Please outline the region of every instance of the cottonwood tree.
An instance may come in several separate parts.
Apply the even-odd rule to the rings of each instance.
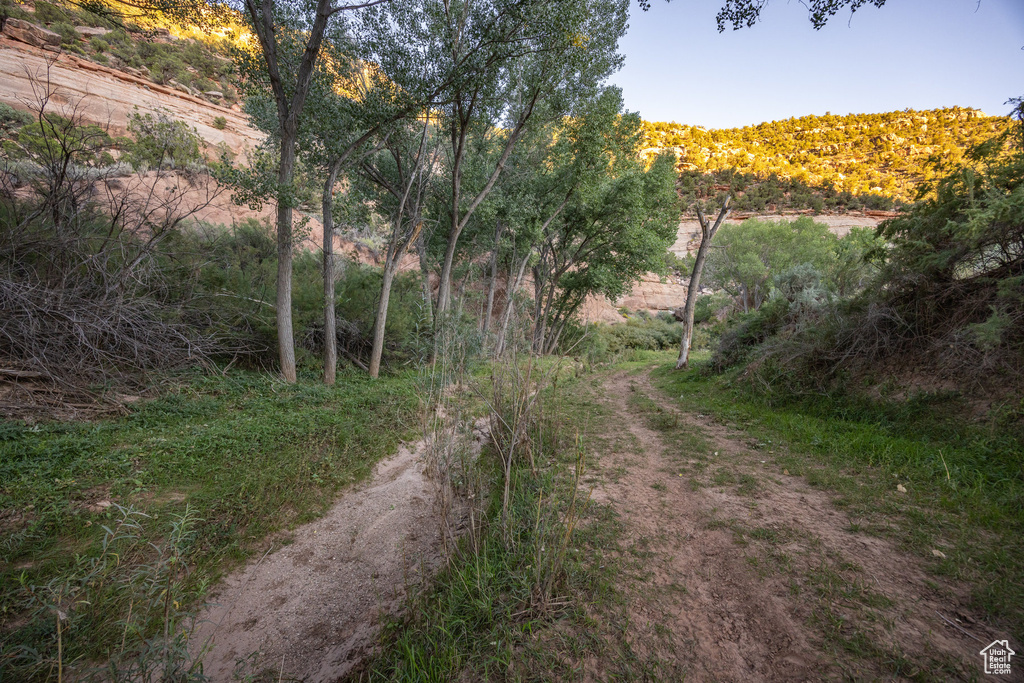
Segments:
[[[504,279],[504,303],[496,333],[493,337],[493,352],[500,357],[505,350],[507,334],[516,308],[516,295],[525,279],[526,272],[546,223],[558,217],[568,200],[568,190],[550,177],[552,173],[560,173],[561,169],[551,168],[546,162],[559,125],[555,123],[533,126],[510,157],[506,169],[491,195],[481,208],[490,209],[490,222],[483,220],[488,229],[493,224],[493,237],[490,244],[487,293],[482,328],[486,345],[491,341],[490,332],[499,280]]]
[[[642,128],[639,114],[622,112],[621,92],[610,87],[579,117],[568,120],[552,150],[550,163],[565,170],[560,179],[551,178],[566,192],[565,206],[544,227],[533,272],[535,294],[534,331],[534,351],[548,354],[555,349],[567,325],[587,298],[599,294],[614,300],[625,294],[644,274],[663,265],[663,254],[675,237],[679,205],[675,190],[675,155],[659,155],[648,168],[637,155]]]
[[[441,0],[398,0],[370,11],[376,30],[390,32],[397,26],[404,36],[405,55],[393,50],[380,64],[384,71],[405,82],[399,63],[414,81],[431,80],[419,72],[459,73],[437,100],[446,136],[446,161],[449,185],[445,249],[441,262],[435,323],[450,309],[452,273],[459,240],[475,212],[493,189],[514,149],[545,101],[551,114],[571,111],[571,104],[590,91],[622,62],[616,46],[627,25],[627,0],[565,0],[555,3],[544,0],[467,0],[458,3]],[[470,196],[464,193],[463,177],[474,136],[488,136],[500,141],[501,149],[485,176],[485,183]]]
[[[834,263],[838,239],[825,225],[814,222],[810,217],[802,217],[794,221],[770,221],[750,219],[738,224],[727,224],[720,229],[717,248],[708,256],[709,281],[740,299],[745,311],[759,308],[771,292],[773,277],[796,266],[809,264],[820,273],[827,273]]]
[[[407,104],[395,91],[393,84],[379,71],[356,60],[340,46],[332,45],[331,58],[323,60],[311,90],[306,116],[300,128],[301,152],[311,163],[319,166],[323,181],[321,200],[323,220],[324,348],[324,382],[330,386],[335,382],[337,359],[337,342],[334,287],[336,272],[333,244],[335,228],[335,197],[339,176],[344,169],[358,162],[364,146],[379,136],[382,127],[405,114]],[[371,362],[370,372],[376,376]]]
[[[278,257],[276,316],[281,373],[287,382],[296,382],[296,373],[291,300],[293,235],[293,211],[295,205],[294,177],[301,121],[325,39],[331,31],[340,43],[345,30],[342,21],[344,14],[390,2],[386,0],[347,3],[334,0],[317,0],[301,8],[276,0],[243,0],[244,15],[260,49],[241,53],[240,69],[249,79],[248,84],[269,90],[276,115],[276,135],[279,153],[276,174],[275,198],[277,206],[276,224]],[[173,15],[196,14],[194,6],[206,4],[193,0],[185,3],[170,3],[169,9]],[[158,0],[154,4],[168,4]]]
[[[688,363],[693,331],[695,306],[699,291],[700,279],[710,246],[715,235],[728,215],[731,196],[727,194],[717,219],[713,225],[706,219],[698,202],[697,209],[698,217],[701,229],[701,240],[696,256],[687,291],[687,297],[683,313],[683,329],[681,340],[680,354],[677,362],[676,369],[688,369]]]
[[[361,162],[359,173],[383,190],[375,208],[389,216],[391,228],[385,252],[381,288],[375,320],[369,373],[374,379],[378,376],[382,357],[390,295],[394,278],[402,257],[410,246],[419,236],[425,219],[423,212],[433,173],[438,165],[439,137],[429,112],[425,112],[421,121],[404,121],[387,131],[382,150]]]

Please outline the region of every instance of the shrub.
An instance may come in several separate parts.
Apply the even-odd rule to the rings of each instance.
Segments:
[[[65,21],[61,21],[51,25],[50,30],[61,35],[61,45],[66,46],[78,45],[77,44],[81,38],[73,26]]]
[[[227,125],[227,119],[223,116],[218,116],[213,119],[212,125],[215,129],[220,130],[224,130]]]
[[[126,145],[125,159],[137,168],[146,163],[152,168],[186,168],[191,164],[202,164],[204,160],[201,150],[202,139],[194,128],[182,121],[172,119],[167,113],[163,112],[141,114],[137,111],[129,117],[128,130],[135,138]]]
[[[104,53],[110,49],[110,44],[105,40],[95,35],[90,41],[90,46],[92,50],[98,54]]]
[[[58,22],[67,22],[69,18],[68,14],[61,8],[54,4],[41,0],[35,1],[35,16],[36,20],[47,24]]]
[[[694,317],[694,324],[697,325],[708,322],[722,310],[732,305],[732,298],[723,292],[712,294],[699,296],[695,304]]]
[[[33,117],[28,113],[17,110],[5,103],[0,103],[0,136],[5,137],[32,121]]]
[[[675,321],[671,314],[663,312],[653,317],[644,311],[629,315],[625,323],[611,325],[603,323],[595,323],[585,327],[576,324],[566,330],[560,343],[560,349],[563,353],[571,351],[574,355],[592,362],[603,362],[618,354],[633,350],[662,350],[676,348],[680,342],[682,330],[681,325]]]

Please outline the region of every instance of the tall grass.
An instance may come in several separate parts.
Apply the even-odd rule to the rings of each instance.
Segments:
[[[521,653],[539,631],[578,605],[579,587],[574,585],[577,563],[575,533],[587,508],[589,495],[581,486],[586,454],[582,441],[561,427],[558,413],[544,405],[557,402],[551,380],[558,368],[542,367],[534,357],[521,357],[514,349],[502,359],[493,362],[487,377],[478,378],[461,395],[466,402],[461,409],[454,406],[453,391],[442,392],[445,415],[470,414],[469,404],[486,405],[490,427],[490,441],[475,460],[465,460],[445,473],[460,480],[462,494],[471,498],[464,513],[469,519],[464,532],[451,549],[448,563],[428,589],[412,597],[406,615],[391,622],[383,632],[381,653],[353,678],[370,681],[442,681],[516,678],[531,666]]]

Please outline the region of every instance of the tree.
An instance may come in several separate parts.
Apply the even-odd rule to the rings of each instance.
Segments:
[[[727,196],[724,202],[718,217],[713,225],[709,224],[698,204],[697,211],[702,233],[702,237],[691,274],[683,316],[683,329],[681,340],[680,354],[677,363],[676,369],[688,369],[688,363],[694,323],[694,313],[699,290],[700,279],[709,248],[715,235],[728,215],[731,196]]]
[[[378,202],[378,209],[383,208],[390,218],[391,230],[386,249],[381,289],[375,321],[371,357],[368,370],[371,377],[378,377],[382,356],[389,301],[392,285],[402,256],[419,235],[424,222],[423,209],[431,178],[438,161],[438,135],[428,111],[418,129],[410,123],[402,122],[388,133],[384,142],[384,149],[361,164],[361,174],[384,191]]]
[[[537,261],[533,268],[535,296],[534,350],[541,353],[553,352],[567,324],[589,295],[604,295],[614,300],[626,293],[644,273],[659,268],[668,245],[674,240],[678,215],[678,199],[675,193],[674,155],[660,155],[648,169],[638,158],[641,124],[638,114],[622,112],[621,91],[609,87],[574,119],[567,120],[559,132],[545,165],[552,170],[543,172],[536,187],[550,208],[541,230]]]
[[[727,224],[720,229],[718,246],[708,258],[709,278],[715,285],[740,298],[745,311],[759,308],[770,294],[773,277],[801,264],[809,264],[822,273],[826,273],[834,261],[837,238],[824,224],[816,223],[808,217],[802,217],[793,222],[750,219],[738,224]]]
[[[287,382],[296,382],[296,373],[291,303],[292,256],[293,244],[292,214],[295,205],[293,183],[301,119],[328,28],[341,32],[339,18],[343,13],[384,3],[390,0],[378,0],[349,4],[335,4],[333,0],[315,0],[311,14],[296,12],[292,7],[278,4],[275,0],[243,0],[245,16],[260,46],[259,52],[243,53],[242,68],[259,87],[267,87],[272,96],[276,118],[276,135],[279,146],[276,183],[278,268],[277,281],[276,316],[281,372]],[[172,9],[176,14],[201,12],[192,0]]]
[[[755,25],[760,18],[761,11],[769,4],[769,0],[726,0],[716,17],[719,32],[724,32],[727,25],[731,25],[734,30]],[[816,30],[825,26],[830,19],[842,9],[848,7],[852,13],[866,5],[882,7],[887,0],[808,0],[802,3],[807,7],[809,19]],[[651,8],[650,0],[637,0],[645,11]]]
[[[395,91],[393,84],[380,71],[362,65],[345,52],[344,47],[332,43],[330,58],[322,62],[311,90],[307,116],[300,129],[301,149],[305,157],[320,168],[323,178],[322,203],[323,229],[324,336],[324,380],[326,385],[334,385],[337,365],[337,341],[334,286],[336,271],[333,251],[335,191],[340,172],[357,156],[356,152],[376,135],[387,122],[404,116],[408,105]],[[371,362],[370,372],[376,376]]]
[[[365,26],[371,34],[386,34],[392,52],[380,59],[381,68],[400,82],[429,80],[429,73],[457,73],[459,77],[450,79],[436,101],[446,135],[446,162],[450,188],[447,197],[447,228],[439,282],[437,317],[443,317],[450,305],[452,272],[459,240],[476,210],[492,191],[514,149],[538,112],[554,118],[569,111],[581,95],[592,91],[622,60],[616,53],[618,38],[626,31],[626,0],[564,0],[555,4],[546,0],[468,0],[459,4],[437,0],[405,0],[374,9]],[[468,155],[480,138],[490,138],[500,150],[482,176],[483,182],[469,194],[463,184]],[[403,37],[396,51],[393,31],[398,27]]]

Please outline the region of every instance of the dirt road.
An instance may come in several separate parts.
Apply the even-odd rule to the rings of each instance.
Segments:
[[[985,680],[979,650],[1002,634],[990,629],[967,606],[967,588],[927,572],[922,558],[901,551],[885,538],[859,531],[857,523],[825,492],[811,487],[802,476],[792,476],[774,463],[773,449],[752,450],[749,435],[741,435],[702,415],[686,414],[667,406],[668,398],[651,385],[646,373],[618,373],[607,378],[599,399],[613,416],[608,422],[626,431],[602,457],[599,487],[594,497],[611,505],[624,518],[629,547],[641,558],[646,571],[632,587],[629,608],[633,639],[666,679],[694,681],[865,680]]]

